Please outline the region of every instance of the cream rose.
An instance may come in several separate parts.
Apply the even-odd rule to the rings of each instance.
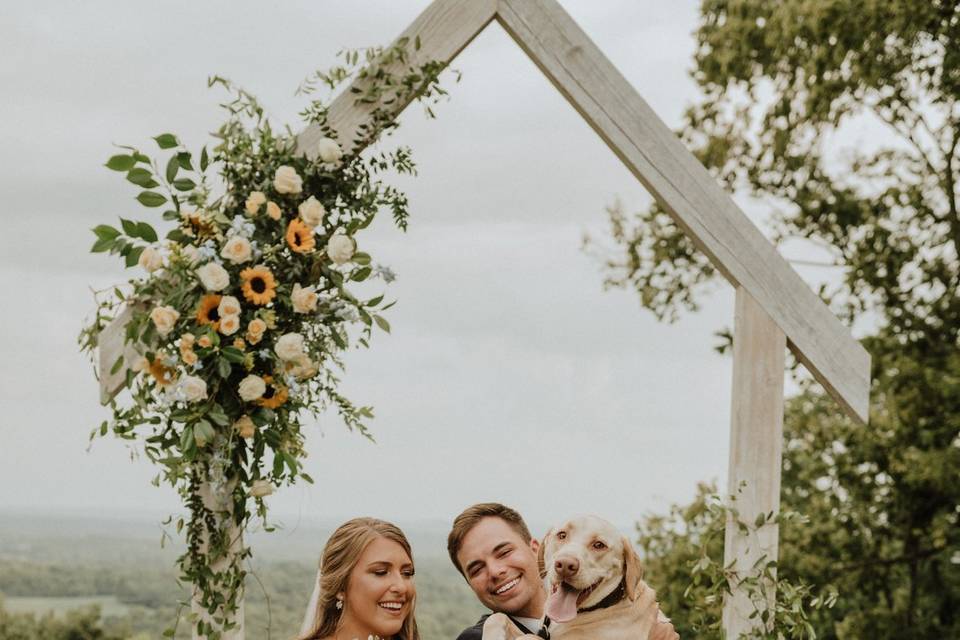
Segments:
[[[252,256],[252,247],[250,242],[245,238],[241,236],[233,236],[223,245],[220,256],[234,264],[240,264],[249,261]]]
[[[252,319],[247,327],[246,337],[250,344],[256,344],[260,342],[267,327],[266,322],[259,318]]]
[[[174,327],[180,315],[176,310],[168,306],[158,306],[151,311],[150,316],[160,336],[166,336]]]
[[[221,317],[233,315],[239,315],[241,311],[240,301],[235,296],[223,296],[218,307],[218,315]]]
[[[226,336],[233,335],[240,328],[240,320],[238,315],[226,315],[221,317],[219,323],[219,332]]]
[[[305,351],[304,339],[302,335],[298,333],[287,333],[280,337],[275,344],[274,350],[281,359],[287,361],[293,361],[304,355]]]
[[[316,310],[318,298],[314,286],[306,287],[302,287],[299,283],[295,283],[291,296],[291,300],[296,313],[308,313]]]
[[[338,162],[343,155],[342,149],[336,141],[328,137],[324,137],[317,143],[317,153],[324,162],[333,163]]]
[[[245,377],[238,385],[238,391],[241,398],[247,402],[259,399],[266,392],[266,385],[264,380],[259,376],[251,374]]]
[[[346,263],[352,258],[356,248],[353,239],[348,236],[341,234],[334,234],[328,241],[326,249],[326,253],[332,261],[339,265]]]
[[[266,211],[269,217],[274,220],[279,220],[282,216],[282,212],[279,206],[271,201],[267,203]]]
[[[256,498],[264,497],[273,494],[274,489],[268,480],[255,480],[251,485],[249,493],[250,496]]]
[[[196,376],[186,375],[180,380],[179,387],[189,402],[195,402],[207,398],[207,386],[205,381],[201,378]]]
[[[283,194],[297,194],[301,192],[302,188],[302,179],[293,167],[284,165],[278,168],[275,174],[273,184],[277,192]]]
[[[152,273],[163,267],[163,258],[159,251],[153,247],[146,247],[141,253],[138,259],[138,264],[148,272]]]
[[[312,195],[309,199],[301,203],[298,207],[298,212],[301,220],[311,228],[318,226],[322,221],[326,211],[322,204]]]
[[[205,289],[209,291],[221,291],[229,285],[229,275],[222,265],[213,262],[208,262],[196,270],[198,276]]]
[[[265,194],[259,191],[252,191],[245,202],[245,207],[246,211],[249,216],[255,216],[258,212],[260,208],[267,200]]]
[[[256,430],[256,426],[252,419],[248,415],[244,415],[232,424],[233,427],[242,438],[252,438],[254,435]]]
[[[181,247],[180,254],[181,259],[188,264],[195,264],[199,261],[200,257],[198,248],[192,244]]]

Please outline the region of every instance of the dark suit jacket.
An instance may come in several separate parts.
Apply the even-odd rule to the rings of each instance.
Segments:
[[[490,614],[486,614],[473,626],[466,629],[457,637],[457,640],[482,640],[482,632],[484,623]],[[520,630],[526,633],[534,633],[513,618],[508,616]]]

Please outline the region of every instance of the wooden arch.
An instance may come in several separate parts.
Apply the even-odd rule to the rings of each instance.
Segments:
[[[434,0],[399,37],[421,45],[408,62],[415,67],[430,60],[448,63],[495,19],[736,289],[732,411],[728,487],[746,486],[737,504],[742,518],[751,521],[759,514],[779,511],[785,353],[787,346],[852,419],[867,424],[871,357],[812,290],[801,279],[696,158],[692,155],[556,0]],[[726,532],[725,562],[735,561],[742,574],[749,571],[759,557],[776,558],[778,530],[775,523],[744,535],[730,522]],[[356,103],[349,86],[332,103],[328,120],[341,141],[353,140],[373,107]],[[759,624],[759,617],[749,618],[755,606],[739,588],[724,606],[724,629],[731,639]],[[125,348],[123,328],[129,316],[121,314],[101,335],[100,372],[107,372]],[[101,400],[107,402],[124,384],[124,371],[101,377]],[[298,135],[298,147],[308,155],[323,134],[314,126]],[[242,626],[230,636],[243,637]],[[396,104],[397,115],[408,105]]]

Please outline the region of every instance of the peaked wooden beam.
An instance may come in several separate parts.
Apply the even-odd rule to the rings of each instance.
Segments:
[[[448,64],[495,18],[497,0],[434,0],[397,39],[395,43],[406,39],[412,43],[419,37],[421,48],[412,52],[408,63],[412,68],[431,61],[438,61]],[[333,99],[328,114],[328,123],[337,132],[340,143],[346,148],[355,139],[359,127],[367,120],[375,105],[355,103],[356,94],[352,89],[359,88],[363,81],[355,81]],[[311,158],[323,134],[316,125],[311,125],[297,136],[298,149]],[[395,114],[401,113],[409,103],[398,103],[391,106]]]
[[[663,206],[734,287],[745,289],[784,332],[790,348],[852,417],[864,423],[869,419],[870,355],[796,273],[701,164],[555,0],[500,0],[496,19],[654,197]]]

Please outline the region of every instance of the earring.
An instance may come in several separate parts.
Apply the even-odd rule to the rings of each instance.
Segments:
[[[343,609],[343,600],[339,598],[338,598],[335,605],[335,608],[339,611]]]

